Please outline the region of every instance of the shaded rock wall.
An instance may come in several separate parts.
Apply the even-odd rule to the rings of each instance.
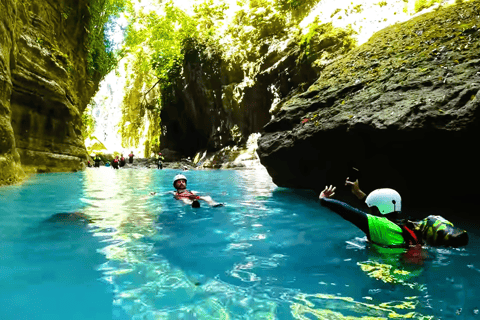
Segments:
[[[87,34],[85,27],[89,18],[86,1],[61,0],[41,1],[25,1],[1,0],[0,18],[2,47],[2,55],[0,62],[1,86],[5,87],[0,98],[3,119],[0,128],[2,136],[8,136],[0,149],[0,160],[3,156],[11,169],[16,166],[17,170],[0,168],[1,179],[0,184],[16,180],[21,173],[19,165],[27,172],[75,171],[84,168],[86,153],[81,133],[81,114],[94,91],[94,83],[87,77],[85,43]]]
[[[258,155],[277,186],[314,189],[318,192],[328,185],[337,185],[337,196],[342,199],[350,198],[350,190],[343,186],[350,166],[358,167],[362,173],[360,185],[367,193],[379,187],[393,187],[401,193],[406,205],[444,205],[480,196],[480,189],[474,181],[480,180],[480,172],[475,155],[479,136],[480,98],[480,1],[441,9],[380,31],[366,43],[324,69],[321,76],[307,91],[288,100],[272,121],[265,126],[265,132],[259,140]]]
[[[228,66],[221,58],[219,54],[208,57],[203,53],[204,47],[196,44],[186,50],[185,61],[182,67],[184,76],[178,78],[175,84],[162,92],[162,109],[161,114],[163,133],[161,140],[161,147],[176,151],[185,156],[194,156],[197,151],[204,149],[215,151],[234,143],[242,143],[249,134],[260,130],[270,117],[268,112],[270,104],[264,102],[265,98],[256,99],[258,94],[256,90],[249,88],[250,94],[243,95],[243,91],[236,86],[243,80],[244,75],[239,66]],[[239,96],[243,96],[243,102],[239,102]],[[237,95],[237,100],[232,96]]]
[[[262,131],[263,126],[272,118],[270,112],[273,106],[289,95],[306,90],[317,78],[322,68],[315,65],[316,60],[330,58],[348,49],[352,41],[348,32],[336,29],[328,25],[311,41],[314,52],[307,57],[299,42],[299,38],[291,39],[286,47],[281,49],[264,44],[261,50],[263,55],[248,62],[249,68],[223,59],[219,52],[194,42],[185,48],[185,61],[182,67],[182,74],[178,76],[175,84],[162,92],[162,105],[161,118],[163,129],[160,147],[177,151],[186,156],[193,156],[199,150],[215,151],[232,144],[244,144],[250,134]]]
[[[0,72],[0,185],[14,183],[23,178],[24,174],[20,164],[20,158],[16,148],[15,140],[13,130],[11,124],[11,114],[10,99],[12,91],[11,69],[15,64],[15,49],[16,5],[14,1],[10,0],[0,0]]]

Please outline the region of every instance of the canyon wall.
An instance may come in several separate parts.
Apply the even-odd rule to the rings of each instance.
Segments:
[[[1,0],[0,5],[0,86],[2,87],[0,101],[0,184],[8,184],[21,180],[25,173],[38,172],[75,171],[83,169],[87,157],[81,130],[82,126],[81,115],[97,86],[90,78],[87,71],[87,54],[86,45],[89,14],[86,1],[61,0],[39,1],[25,1]]]

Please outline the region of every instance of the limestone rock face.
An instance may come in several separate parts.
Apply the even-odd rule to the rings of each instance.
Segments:
[[[18,153],[16,149],[14,134],[11,124],[11,114],[10,99],[12,91],[11,70],[11,66],[15,64],[15,25],[16,7],[14,1],[6,0],[0,1],[0,69],[0,185],[9,183],[14,183],[23,178],[24,174],[20,166],[20,161]]]
[[[0,83],[0,163],[0,184],[15,182],[24,172],[75,171],[84,168],[86,152],[81,134],[81,115],[94,90],[94,84],[87,76],[85,43],[87,34],[85,27],[89,17],[86,1],[63,0],[45,1],[34,0],[26,1],[0,0]]]
[[[177,77],[177,82],[162,94],[162,105],[161,118],[163,128],[161,142],[162,146],[179,152],[185,156],[194,156],[199,150],[217,151],[227,146],[244,144],[250,134],[262,131],[263,126],[271,119],[270,111],[275,105],[287,96],[306,90],[318,77],[321,67],[315,67],[315,61],[332,56],[349,49],[350,41],[345,41],[349,36],[348,32],[337,31],[337,38],[332,37],[333,32],[324,34],[315,38],[315,52],[307,56],[300,47],[299,39],[291,39],[285,47],[262,45],[262,57],[244,61],[245,65],[241,66],[237,63],[223,60],[220,54],[209,48],[210,52],[206,55],[206,48],[195,42],[185,49],[185,61],[182,67],[182,74]],[[332,32],[333,27],[329,26],[325,28]]]
[[[317,81],[305,92],[284,102],[282,108],[265,127],[257,151],[262,162],[278,186],[321,190],[327,185],[337,185],[337,197],[348,197],[350,190],[344,186],[349,167],[353,166],[361,170],[360,186],[367,193],[379,187],[390,187],[398,190],[406,203],[430,205],[434,200],[437,205],[453,200],[458,201],[457,196],[479,197],[480,189],[476,183],[480,178],[477,154],[478,139],[480,135],[480,1],[475,1],[461,5],[448,7],[415,18],[402,24],[392,26],[377,33],[366,43],[324,69]]]

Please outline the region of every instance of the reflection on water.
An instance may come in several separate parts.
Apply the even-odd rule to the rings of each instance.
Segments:
[[[474,298],[480,294],[478,286],[480,261],[477,236],[471,237],[471,246],[462,249],[428,248],[424,264],[411,264],[400,254],[385,254],[368,245],[362,233],[337,215],[319,206],[314,193],[276,187],[264,169],[237,171],[187,171],[188,188],[210,196],[216,201],[226,203],[226,207],[194,209],[172,198],[171,190],[175,170],[115,170],[100,168],[61,177],[61,182],[52,175],[44,175],[24,186],[0,190],[0,194],[8,195],[8,202],[1,198],[8,213],[0,218],[10,228],[4,232],[13,237],[27,223],[20,211],[38,205],[28,218],[39,217],[67,239],[72,237],[72,230],[86,230],[91,240],[82,242],[92,247],[80,254],[83,260],[98,261],[96,265],[77,265],[77,273],[82,267],[101,274],[101,283],[111,288],[113,295],[112,307],[123,311],[111,313],[114,319],[360,319],[452,318],[471,319],[480,306]],[[60,225],[52,217],[57,212],[72,212],[79,211],[91,221],[87,227],[64,218]],[[45,255],[55,261],[59,243],[50,234],[43,240]],[[13,253],[8,255],[10,264],[30,264]],[[29,231],[38,240],[40,232],[37,225]],[[68,255],[69,245],[62,240],[62,254]],[[48,185],[48,189],[30,188],[36,184]],[[78,256],[81,248],[69,254]],[[0,275],[10,274],[2,268]],[[99,280],[87,274],[94,282]]]

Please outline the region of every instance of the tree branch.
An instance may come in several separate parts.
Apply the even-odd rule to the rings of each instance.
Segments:
[[[157,84],[160,83],[161,79],[158,79],[158,81],[144,94],[143,99],[145,102],[145,106],[147,103],[146,97],[150,91],[154,89]]]

